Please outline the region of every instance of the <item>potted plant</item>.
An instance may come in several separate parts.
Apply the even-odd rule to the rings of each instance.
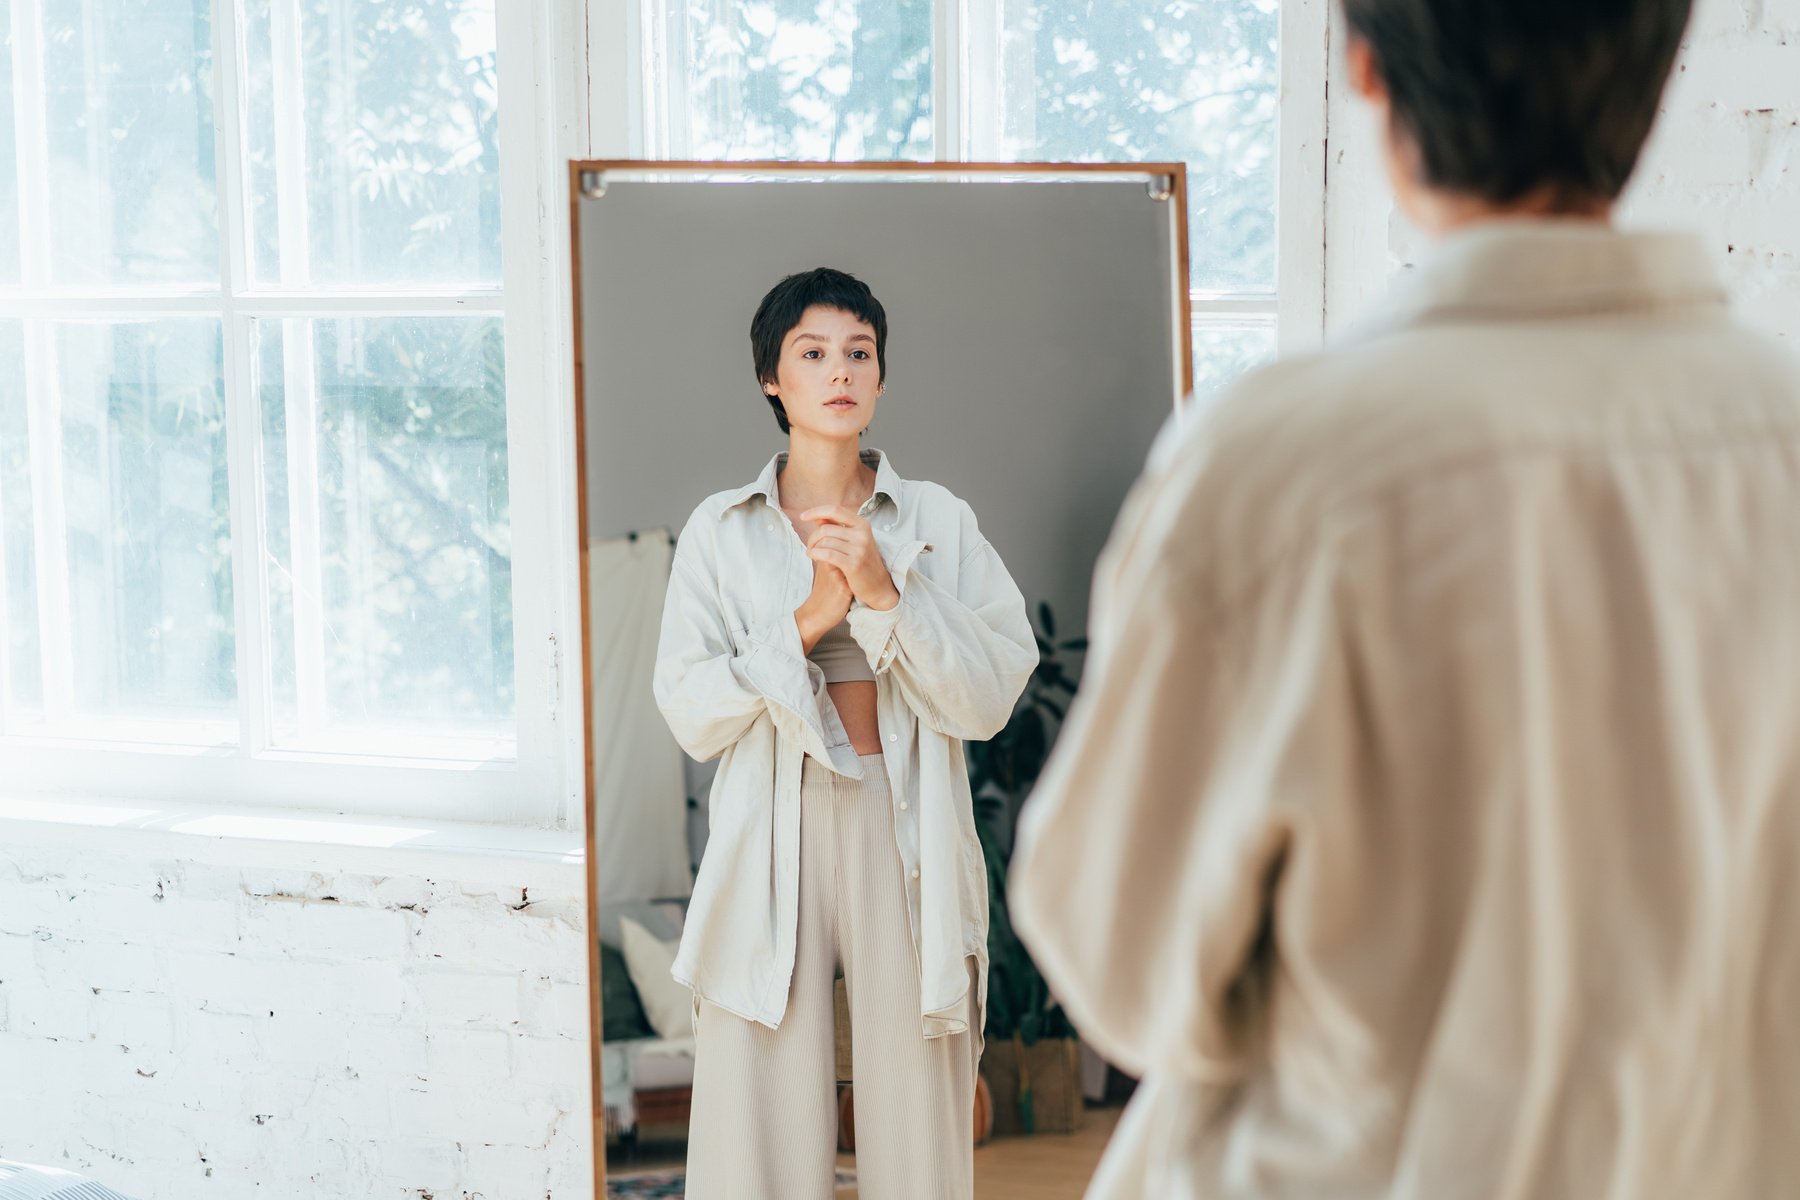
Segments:
[[[1019,807],[1039,776],[1075,691],[1077,678],[1066,669],[1060,653],[1086,651],[1085,637],[1056,641],[1051,605],[1040,601],[1036,634],[1040,658],[1005,728],[990,741],[966,744],[977,827],[989,879],[989,975],[985,1049],[980,1070],[992,1093],[995,1134],[1070,1131],[1077,1127],[1082,1113],[1078,1041],[1066,1015],[1013,930],[1007,903],[1006,883]]]

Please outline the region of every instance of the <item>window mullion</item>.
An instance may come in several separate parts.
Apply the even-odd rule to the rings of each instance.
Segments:
[[[972,161],[1000,161],[1003,157],[1002,140],[1001,61],[1003,16],[1001,0],[962,0],[961,50],[957,64],[963,75],[958,97],[960,108],[958,127],[962,138],[959,158]]]
[[[963,42],[966,15],[962,0],[935,0],[932,25],[933,157],[940,161],[964,161],[969,156],[963,134],[965,124],[963,90],[967,74]]]
[[[306,187],[305,107],[300,0],[272,0],[270,38],[272,86],[271,103],[274,116],[276,197],[275,202],[278,237],[278,281],[285,286],[303,286],[310,281],[309,216]]]
[[[294,651],[293,657],[298,745],[313,745],[326,726],[327,716],[324,670],[326,649],[323,589],[322,513],[320,486],[319,418],[316,387],[315,322],[307,319],[290,319],[282,322],[284,415]]]
[[[245,169],[248,154],[246,136],[246,59],[239,0],[214,0],[213,13],[215,76],[214,95],[215,122],[218,133],[215,142],[220,247],[221,293],[226,311],[231,311],[234,300],[251,286],[249,208]]]
[[[261,425],[255,388],[256,331],[252,319],[236,310],[236,299],[247,289],[251,272],[248,196],[245,181],[246,146],[245,133],[245,49],[239,0],[216,0],[213,10],[215,76],[214,99],[220,259],[219,317],[221,322],[222,382],[226,407],[226,441],[233,583],[238,744],[253,755],[268,745],[269,630],[262,511],[263,488],[259,469]]]
[[[685,5],[678,6],[678,13],[672,16],[670,0],[643,0],[644,26],[645,76],[658,82],[646,99],[647,127],[646,152],[654,157],[689,157],[692,153],[687,115],[688,42],[685,36],[688,17]]]
[[[24,330],[28,439],[31,450],[31,484],[38,585],[38,626],[45,719],[53,725],[67,719],[73,708],[74,674],[64,495],[60,389],[54,385],[57,369],[53,329],[44,322],[27,321]]]
[[[106,78],[104,28],[94,0],[82,0],[80,37],[83,54],[83,77],[85,133],[86,177],[89,181],[105,180],[113,121],[106,107],[111,91],[103,82]],[[88,227],[87,236],[101,240],[103,248],[94,255],[99,262],[114,261],[113,242],[116,230],[114,211],[117,200],[115,189],[109,185],[101,198],[100,219]]]
[[[11,4],[17,180],[20,227],[21,280],[27,292],[47,289],[51,278],[52,232],[50,225],[50,178],[46,105],[47,95],[43,56],[41,0],[16,0]]]
[[[291,570],[292,630],[279,632],[270,627],[270,639],[285,634],[293,638],[294,697],[298,744],[310,744],[326,723],[322,545],[314,320],[302,318],[282,319],[282,390],[287,512],[268,514],[267,520],[287,520]],[[272,104],[275,117],[276,169],[276,211],[279,262],[278,281],[283,288],[304,288],[311,283],[311,222],[306,169],[306,109],[301,0],[274,0],[271,9]]]
[[[65,528],[62,505],[62,454],[53,381],[54,356],[48,343],[54,332],[40,321],[24,319],[21,326],[32,527],[42,702],[46,719],[54,719],[68,712],[73,682],[72,641],[69,635]],[[51,280],[50,178],[41,0],[15,0],[10,6],[10,27],[21,282],[25,292],[43,292]],[[10,639],[10,624],[0,624],[0,638]],[[0,697],[0,709],[10,698],[10,692]]]

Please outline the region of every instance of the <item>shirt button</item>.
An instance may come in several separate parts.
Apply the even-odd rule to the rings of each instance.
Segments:
[[[897,733],[890,733],[888,736],[889,743],[897,741]]]
[[[920,873],[919,869],[915,868],[911,871],[911,877],[916,880],[920,877]]]
[[[900,801],[899,805],[900,811],[907,811],[909,807],[908,801]]]

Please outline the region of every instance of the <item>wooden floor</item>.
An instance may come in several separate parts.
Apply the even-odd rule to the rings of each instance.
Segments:
[[[1083,1127],[1072,1134],[997,1138],[975,1149],[975,1200],[1081,1200],[1123,1108],[1121,1107],[1087,1108]],[[841,1155],[840,1164],[854,1166],[852,1155]],[[858,1195],[854,1189],[838,1192],[839,1199]]]
[[[1087,1108],[1082,1128],[1073,1134],[996,1138],[974,1151],[975,1200],[1080,1200],[1122,1111],[1122,1106]],[[679,1168],[686,1156],[679,1147],[659,1153],[636,1155],[628,1166],[622,1163],[612,1169]],[[855,1188],[837,1192],[837,1200],[849,1200],[857,1195]],[[854,1155],[840,1155],[839,1164],[854,1168]]]

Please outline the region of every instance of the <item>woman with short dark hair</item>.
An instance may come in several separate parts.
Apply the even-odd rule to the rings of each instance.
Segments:
[[[834,975],[844,974],[851,1024],[860,1195],[962,1198],[972,1196],[972,1119],[986,990],[987,889],[961,741],[992,737],[1007,721],[1038,656],[1021,595],[966,504],[939,484],[901,478],[883,452],[858,446],[885,388],[887,314],[864,283],[840,271],[822,268],[783,278],[759,305],[750,329],[756,379],[789,443],[751,484],[707,497],[694,512],[677,543],[655,673],[656,700],[680,743],[696,759],[722,758],[710,798],[711,830],[672,974],[694,990],[697,1046],[686,1195],[704,1200],[826,1200],[833,1192],[837,1124],[834,1059]]]
[[[1687,235],[1614,229],[1609,214],[1646,138],[1688,12],[1684,0],[1346,0],[1348,83],[1376,108],[1400,205],[1437,240],[1378,315],[1328,349],[1251,374],[1192,425],[1160,438],[1096,571],[1087,675],[1019,825],[1010,872],[1012,921],[1087,1042],[1143,1081],[1109,1146],[1088,1200],[1205,1196],[1214,1200],[1679,1200],[1800,1195],[1800,939],[1792,934],[1800,874],[1800,363],[1775,341],[1732,318],[1718,268],[1724,250]]]

